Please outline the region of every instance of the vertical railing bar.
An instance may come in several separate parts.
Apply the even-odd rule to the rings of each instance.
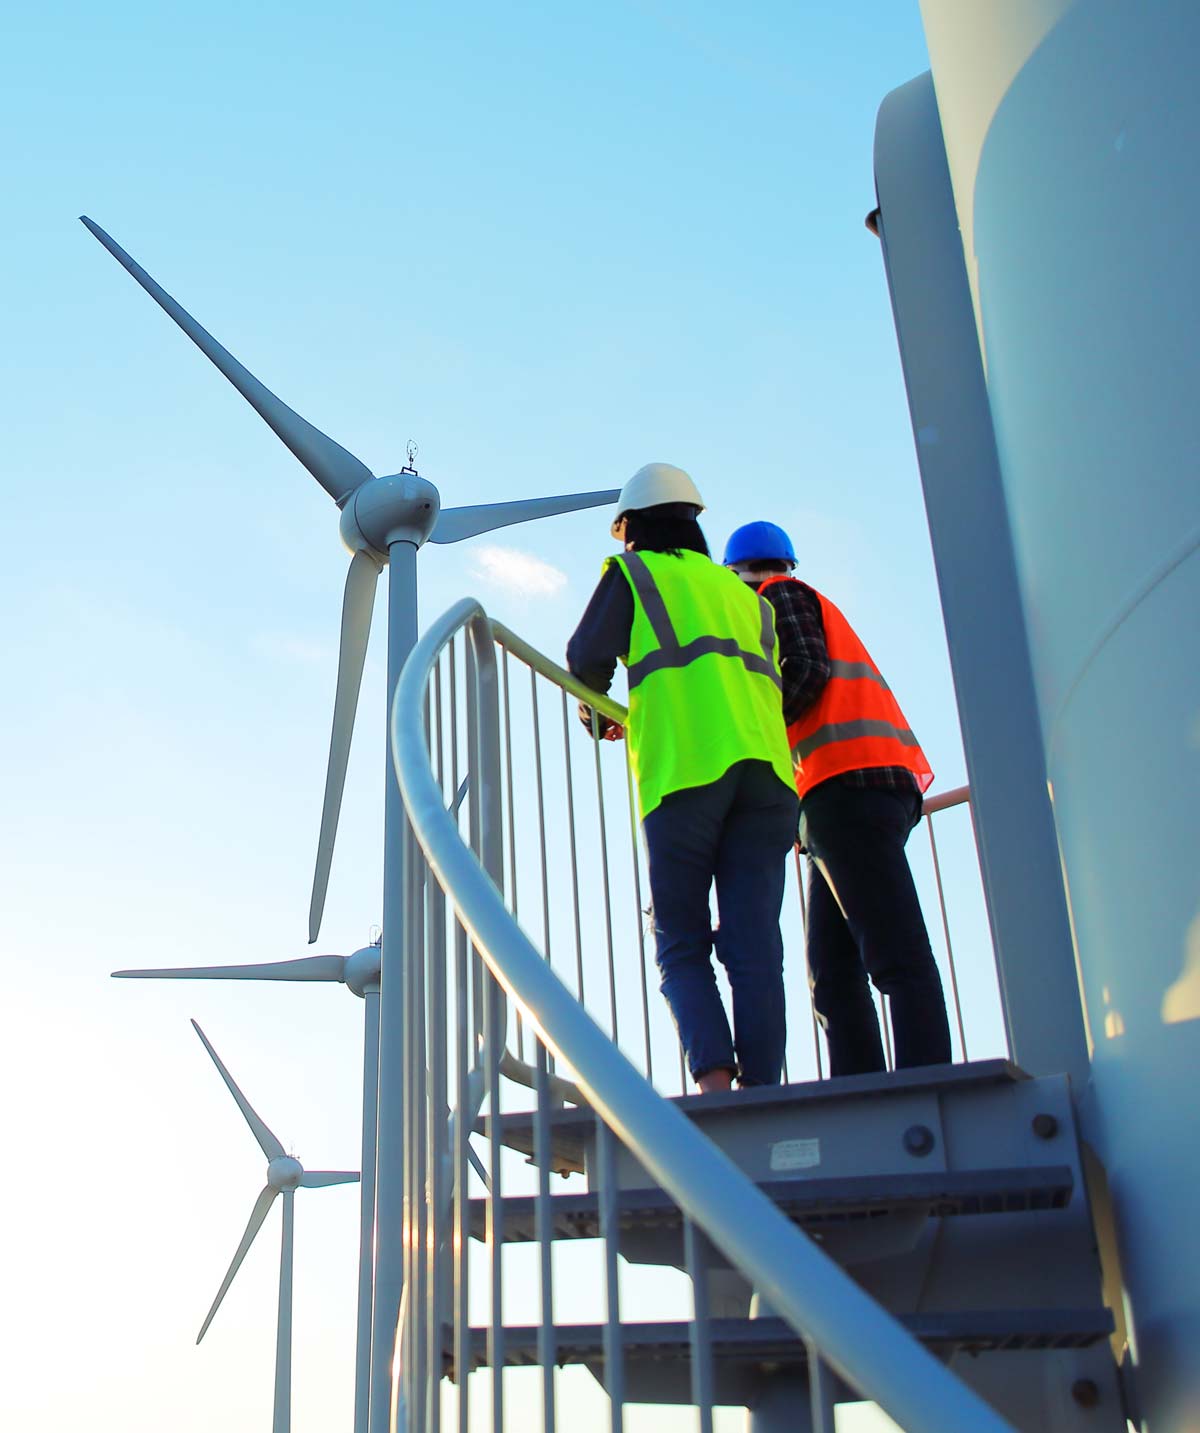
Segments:
[[[641,902],[642,896],[640,876],[637,814],[631,765],[628,748],[626,743],[625,761],[630,822],[631,852],[635,892],[635,918],[642,1003],[646,1068],[647,1079],[653,1083],[653,1075],[647,974],[646,967],[646,945]]]
[[[618,1194],[616,1177],[614,1136],[601,1117],[596,1115],[596,1153],[598,1169],[598,1198],[601,1236],[604,1247],[606,1318],[603,1335],[605,1382],[610,1399],[611,1412],[610,1433],[622,1433],[625,1396],[623,1349],[620,1306],[618,1248],[619,1243]]]
[[[600,754],[599,715],[593,708],[591,716],[591,727],[593,742],[596,783],[603,898],[610,998],[611,1032],[614,1043],[618,1043],[618,1024],[614,948],[612,924],[610,880],[608,857],[602,769]]]
[[[504,1401],[503,1378],[505,1356],[503,1314],[503,1216],[501,1170],[500,1085],[499,1065],[503,1034],[500,1028],[500,989],[493,977],[488,972],[485,976],[484,1024],[484,1052],[489,1108],[488,1132],[490,1189],[487,1200],[487,1245],[490,1269],[490,1316],[488,1330],[488,1353],[491,1371],[493,1433],[504,1433]]]
[[[836,1416],[833,1379],[831,1371],[820,1355],[820,1351],[814,1343],[808,1342],[807,1347],[807,1357],[810,1399],[810,1420],[812,1433],[836,1433]]]
[[[470,1250],[468,1160],[470,1129],[468,1095],[470,1048],[470,1024],[467,932],[455,917],[454,926],[455,1094],[456,1112],[453,1159],[454,1197],[453,1222],[453,1349],[455,1380],[457,1388],[457,1433],[469,1433],[470,1396],[469,1255]],[[447,646],[449,677],[451,782],[457,794],[460,784],[459,737],[457,689],[456,638],[452,636]],[[461,816],[456,816],[456,825],[461,825]]]
[[[543,918],[543,952],[547,963],[553,967],[547,847],[546,838],[544,785],[540,733],[540,717],[537,684],[538,673],[529,665],[532,724],[535,768]],[[555,1066],[554,1057],[548,1054],[548,1067],[552,1071]]]
[[[818,1019],[815,1004],[815,992],[807,958],[807,931],[808,919],[807,900],[805,890],[805,877],[806,869],[801,860],[801,854],[797,845],[793,851],[796,871],[801,917],[802,933],[805,952],[805,971],[809,994],[810,1014],[818,1081],[824,1078]]]
[[[925,817],[929,837],[935,881],[945,942],[946,944],[953,999],[963,1061],[968,1059],[963,1018],[956,971],[956,967],[940,870],[940,863],[935,839],[932,813]]]
[[[405,897],[405,909],[411,916],[413,939],[407,950],[411,973],[410,1000],[405,1008],[411,1011],[412,1061],[409,1072],[411,1092],[410,1156],[405,1165],[411,1172],[412,1283],[408,1299],[408,1314],[413,1334],[410,1350],[411,1386],[409,1403],[412,1433],[425,1433],[427,1405],[424,1385],[429,1331],[426,1322],[429,1264],[427,1238],[428,1211],[427,1194],[427,1111],[429,1103],[427,1045],[426,969],[428,960],[425,861],[414,835],[410,832],[410,884]],[[426,747],[432,757],[431,692],[427,681],[424,694],[423,713]]]
[[[405,957],[401,977],[405,989],[403,1023],[405,1081],[402,1118],[405,1180],[403,1214],[404,1238],[404,1326],[402,1344],[402,1375],[410,1421],[419,1428],[424,1409],[416,1407],[418,1332],[421,1310],[417,1300],[416,1253],[416,1132],[418,1116],[416,1068],[417,1062],[415,979],[417,932],[414,905],[417,847],[412,831],[406,825],[403,842]]]
[[[570,741],[569,736],[567,694],[565,689],[560,688],[562,712],[570,861],[576,956],[577,997],[582,1005],[584,1001],[584,973],[578,871],[575,812]]]
[[[554,1238],[553,1213],[550,1191],[550,1165],[552,1154],[547,1052],[544,1043],[535,1035],[535,1077],[534,1160],[537,1170],[537,1193],[535,1229],[539,1250],[540,1317],[538,1339],[538,1360],[542,1373],[543,1433],[556,1433],[555,1368],[557,1360],[557,1339],[554,1321],[552,1243]]]
[[[481,793],[485,775],[479,768],[479,754],[477,737],[478,688],[477,675],[469,644],[464,642],[463,662],[464,666],[467,712],[467,740],[468,764],[471,778],[468,790],[469,830],[472,850],[482,864],[483,858],[481,839]],[[485,996],[484,989],[484,970],[482,958],[472,942],[470,968],[472,1026],[476,1048],[481,1048],[483,1033]],[[502,871],[492,873],[500,884],[503,879]]]
[[[455,638],[451,637],[447,646],[449,709],[450,744],[451,762],[451,783],[456,794],[460,784],[457,697],[457,677],[455,657]]]
[[[694,1310],[690,1328],[691,1374],[691,1395],[698,1412],[699,1433],[713,1433],[713,1401],[714,1397],[708,1279],[709,1257],[706,1237],[689,1217],[683,1220],[686,1269],[692,1283]]]
[[[410,1433],[423,1433],[424,1407],[423,1390],[419,1390],[424,1360],[422,1228],[424,1223],[424,1119],[426,1070],[423,1038],[425,1014],[423,985],[424,957],[423,889],[420,869],[424,859],[413,833],[408,831],[408,882],[405,895],[405,912],[411,933],[406,964],[407,995],[405,1010],[409,1026],[410,1058],[408,1069],[409,1102],[408,1149],[405,1166],[409,1181],[410,1286],[408,1291],[407,1314],[410,1333],[407,1360],[409,1387]]]
[[[490,1317],[488,1327],[488,1349],[491,1372],[493,1433],[503,1433],[505,1337],[503,1318],[503,1259],[504,1231],[500,1063],[507,1039],[506,1000],[501,987],[476,954],[483,981],[483,1055],[488,1106],[489,1172],[487,1243],[490,1266]],[[470,626],[468,672],[472,677],[471,727],[472,787],[477,799],[475,804],[477,853],[484,871],[500,889],[503,885],[503,827],[501,789],[500,723],[497,662],[490,626],[482,616]]]
[[[507,801],[508,863],[510,886],[511,909],[514,920],[519,920],[518,872],[513,788],[512,737],[510,699],[509,656],[507,648],[501,647],[501,662],[503,697],[505,788]],[[518,1059],[524,1060],[523,1022],[519,1006],[515,1008],[515,1019]]]
[[[433,1082],[426,1108],[429,1223],[428,1246],[431,1270],[428,1286],[426,1353],[427,1425],[431,1433],[440,1433],[444,1318],[442,1309],[445,1263],[449,1254],[443,1213],[448,1099],[446,1064],[446,896],[430,870],[426,870],[426,932],[431,959],[428,975],[428,1017],[427,1036],[431,1049],[429,1061]],[[434,712],[436,716],[436,774],[439,790],[445,791],[445,717],[440,662],[434,668]]]
[[[456,1105],[454,1165],[455,1175],[454,1206],[454,1361],[458,1395],[458,1433],[469,1433],[469,1405],[468,1382],[470,1370],[469,1285],[469,1257],[470,1235],[469,1220],[468,1153],[470,1130],[468,1101],[469,1060],[468,963],[467,932],[455,918],[455,997]]]
[[[544,787],[540,735],[540,720],[537,693],[537,672],[529,666],[532,728],[534,753],[539,843],[541,858],[541,882],[543,913],[543,950],[548,964],[553,964],[551,957],[551,931],[545,819]]]
[[[426,959],[428,931],[425,920],[425,894],[421,888],[422,860],[414,839],[414,921],[418,928],[414,964],[414,1023],[416,1039],[415,1057],[414,1124],[415,1168],[413,1173],[415,1220],[414,1236],[416,1282],[410,1302],[417,1337],[412,1359],[414,1377],[422,1376],[427,1366],[427,1344],[430,1332],[424,1318],[428,1299],[429,1264],[428,1225],[428,1150],[425,1134],[429,1101],[426,1025]],[[426,1411],[422,1389],[416,1401],[421,1415]],[[424,1433],[424,1421],[418,1427]]]

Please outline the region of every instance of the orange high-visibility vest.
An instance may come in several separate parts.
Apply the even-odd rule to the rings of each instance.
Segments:
[[[803,798],[810,789],[832,777],[861,769],[892,767],[909,769],[923,794],[931,784],[934,775],[895,698],[859,637],[837,606],[811,587],[820,604],[831,670],[830,677],[819,697],[802,717],[787,727],[798,794]],[[797,581],[782,574],[767,579],[757,589],[760,594],[773,583]]]

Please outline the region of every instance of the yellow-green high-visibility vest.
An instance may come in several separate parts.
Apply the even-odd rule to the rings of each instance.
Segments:
[[[627,737],[643,820],[670,792],[713,783],[738,761],[753,759],[769,762],[789,791],[793,790],[792,762],[782,712],[782,687],[772,607],[733,573],[700,554],[684,550],[681,555],[629,552],[606,559],[604,566],[616,563],[629,583],[635,602],[629,651],[624,660],[628,669],[629,709]]]

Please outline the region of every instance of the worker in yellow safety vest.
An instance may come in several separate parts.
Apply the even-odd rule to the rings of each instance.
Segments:
[[[786,861],[796,831],[797,801],[782,714],[780,668],[771,606],[711,559],[697,516],[705,504],[687,472],[656,462],[640,469],[622,488],[611,530],[624,552],[604,560],[602,576],[567,650],[569,670],[597,692],[608,691],[619,660],[627,666],[629,709],[627,731],[585,708],[583,713],[608,740],[627,735],[645,839],[661,989],[672,1012],[689,1067],[701,1091],[780,1082],[786,1031],[780,924]],[[711,965],[714,941],[709,901],[715,883],[719,912],[716,952],[728,975],[733,1004],[733,1036]]]
[[[809,856],[807,955],[815,1009],[825,1032],[833,1075],[882,1071],[886,1064],[869,980],[888,997],[897,1068],[950,1062],[951,1052],[944,996],[904,846],[922,811],[922,795],[933,779],[930,767],[889,687],[853,627],[832,601],[792,575],[797,561],[788,533],[773,523],[760,521],[741,526],[728,539],[723,561],[775,609],[783,678],[783,705],[800,803],[800,843]]]

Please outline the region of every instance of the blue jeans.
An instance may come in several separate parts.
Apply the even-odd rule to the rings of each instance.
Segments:
[[[800,840],[809,855],[807,948],[814,1005],[825,1032],[832,1075],[884,1071],[885,1059],[869,981],[888,997],[897,1068],[951,1062],[951,1049],[944,995],[904,847],[922,809],[918,794],[881,788],[856,788],[833,778],[813,788],[801,803]]]
[[[723,1067],[739,1074],[742,1085],[779,1083],[786,1035],[782,940],[779,925],[787,856],[795,840],[798,799],[765,761],[735,763],[717,782],[671,793],[644,820],[661,989],[672,1012],[693,1078]],[[720,918],[715,950],[728,975],[733,1001],[733,1038],[710,958],[715,946],[708,899],[715,880]]]

